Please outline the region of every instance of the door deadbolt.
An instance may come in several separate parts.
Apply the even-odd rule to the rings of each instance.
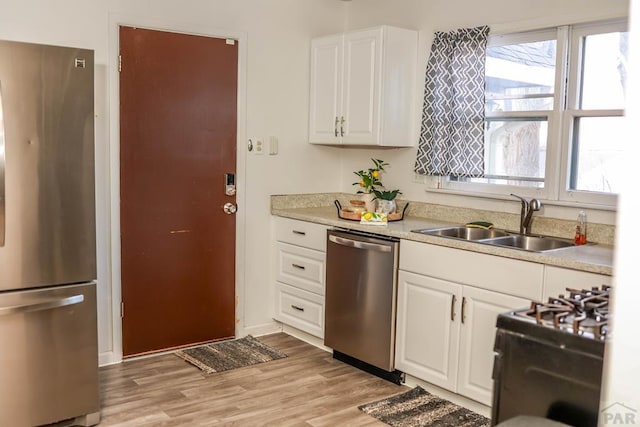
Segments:
[[[225,187],[225,194],[228,196],[233,196],[236,194],[235,175],[236,174],[230,173],[225,173],[224,175]]]
[[[237,209],[237,206],[231,203],[225,203],[224,207],[223,205],[223,210],[226,214],[230,215],[236,213]]]

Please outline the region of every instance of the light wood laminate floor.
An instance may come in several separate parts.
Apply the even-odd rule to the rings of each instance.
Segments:
[[[172,354],[167,354],[129,361],[100,369],[102,411],[101,426],[271,426],[383,426],[384,424],[358,410],[358,405],[400,393],[409,389],[381,379],[332,358],[331,354],[283,333],[258,337],[263,342],[286,353],[287,358],[206,376],[198,369]]]

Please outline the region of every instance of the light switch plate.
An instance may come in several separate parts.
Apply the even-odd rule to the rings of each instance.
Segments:
[[[274,136],[270,136],[269,139],[269,155],[277,155],[278,153],[278,138]]]

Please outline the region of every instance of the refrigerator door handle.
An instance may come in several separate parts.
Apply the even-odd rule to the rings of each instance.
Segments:
[[[30,303],[5,307],[0,307],[0,315],[4,315],[17,314],[29,312],[47,310],[72,305],[78,304],[84,301],[84,295],[80,294],[64,298],[47,299],[47,300]]]
[[[0,81],[0,247],[5,246],[5,225],[6,221],[5,218],[6,214],[5,199],[5,167],[6,163],[5,150],[5,136],[4,125],[3,108],[2,85]]]

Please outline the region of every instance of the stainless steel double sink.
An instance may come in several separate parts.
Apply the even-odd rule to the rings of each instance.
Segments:
[[[534,252],[545,252],[575,246],[575,244],[572,240],[540,235],[526,235],[499,229],[488,229],[460,226],[426,229],[412,230],[412,232],[427,235],[436,236],[480,243],[494,246],[505,247]]]

